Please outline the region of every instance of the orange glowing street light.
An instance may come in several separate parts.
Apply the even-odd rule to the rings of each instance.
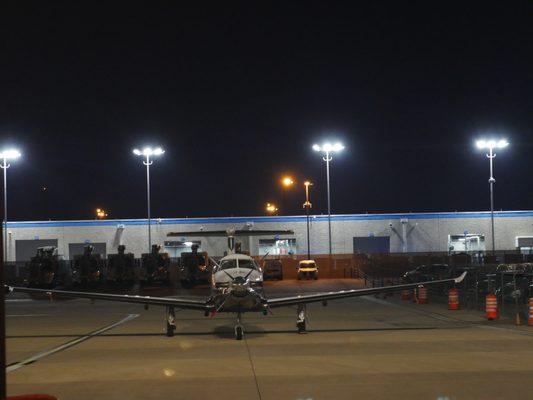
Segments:
[[[270,214],[273,214],[277,212],[278,210],[278,209],[275,204],[269,203],[267,203],[266,206],[266,212]]]
[[[283,186],[287,188],[291,187],[294,183],[294,181],[291,176],[286,176],[282,178],[281,182]]]
[[[96,215],[97,219],[103,219],[107,217],[108,215],[105,211],[104,209],[98,208],[96,210]]]

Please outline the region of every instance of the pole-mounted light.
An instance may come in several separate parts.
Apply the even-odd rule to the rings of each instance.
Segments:
[[[147,191],[147,211],[148,233],[148,253],[152,252],[151,251],[151,218],[150,195],[150,172],[149,167],[154,163],[150,158],[154,156],[160,156],[166,152],[160,147],[153,148],[149,147],[145,147],[141,150],[137,148],[133,149],[133,154],[139,156],[143,156],[146,160],[142,162],[146,167]]]
[[[15,149],[5,149],[0,152],[0,160],[2,160],[0,166],[3,170],[4,188],[4,236],[3,238],[4,242],[3,244],[4,248],[4,261],[7,261],[7,245],[8,241],[7,230],[7,169],[11,166],[7,161],[17,159],[22,156],[19,150]]]
[[[476,148],[484,150],[488,150],[487,158],[489,158],[490,168],[490,175],[489,179],[490,195],[491,218],[491,222],[492,250],[494,256],[495,249],[495,234],[494,211],[494,190],[493,186],[495,182],[493,174],[493,160],[496,156],[493,149],[502,149],[507,147],[510,143],[505,139],[481,139],[476,141]]]
[[[330,185],[329,164],[332,159],[332,153],[339,152],[345,148],[344,145],[339,142],[333,144],[329,142],[325,142],[321,145],[317,144],[312,145],[313,150],[317,152],[321,152],[324,154],[323,159],[326,163],[327,181],[327,195],[328,217],[328,226],[329,248],[329,252],[330,258],[332,253],[332,245],[331,222],[331,204]]]

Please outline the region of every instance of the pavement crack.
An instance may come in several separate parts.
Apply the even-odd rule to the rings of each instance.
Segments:
[[[244,340],[248,356],[253,374],[254,379],[258,395],[259,400],[262,400],[262,398],[256,373],[255,367],[253,361],[247,339],[244,336]]]

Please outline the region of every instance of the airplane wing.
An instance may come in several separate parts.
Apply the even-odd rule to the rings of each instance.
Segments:
[[[4,286],[7,292],[18,292],[30,294],[43,294],[48,296],[52,296],[74,298],[81,298],[95,300],[100,300],[120,302],[135,303],[149,305],[172,306],[178,308],[200,310],[205,311],[209,311],[213,308],[206,301],[167,297],[159,297],[132,295],[126,295],[99,293],[84,292],[42,289],[21,287]]]
[[[362,296],[383,293],[393,292],[425,286],[429,286],[437,284],[448,283],[461,283],[468,272],[465,272],[457,278],[423,282],[373,288],[356,289],[322,293],[308,294],[279,298],[268,299],[267,302],[268,306],[272,308],[317,302],[331,300]]]

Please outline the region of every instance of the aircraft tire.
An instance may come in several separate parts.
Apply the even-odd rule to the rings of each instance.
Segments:
[[[175,326],[173,326],[169,324],[167,324],[166,336],[169,337],[173,337],[174,335],[175,330]]]
[[[237,326],[235,329],[235,336],[236,340],[242,340],[243,338],[243,328],[241,326]]]

